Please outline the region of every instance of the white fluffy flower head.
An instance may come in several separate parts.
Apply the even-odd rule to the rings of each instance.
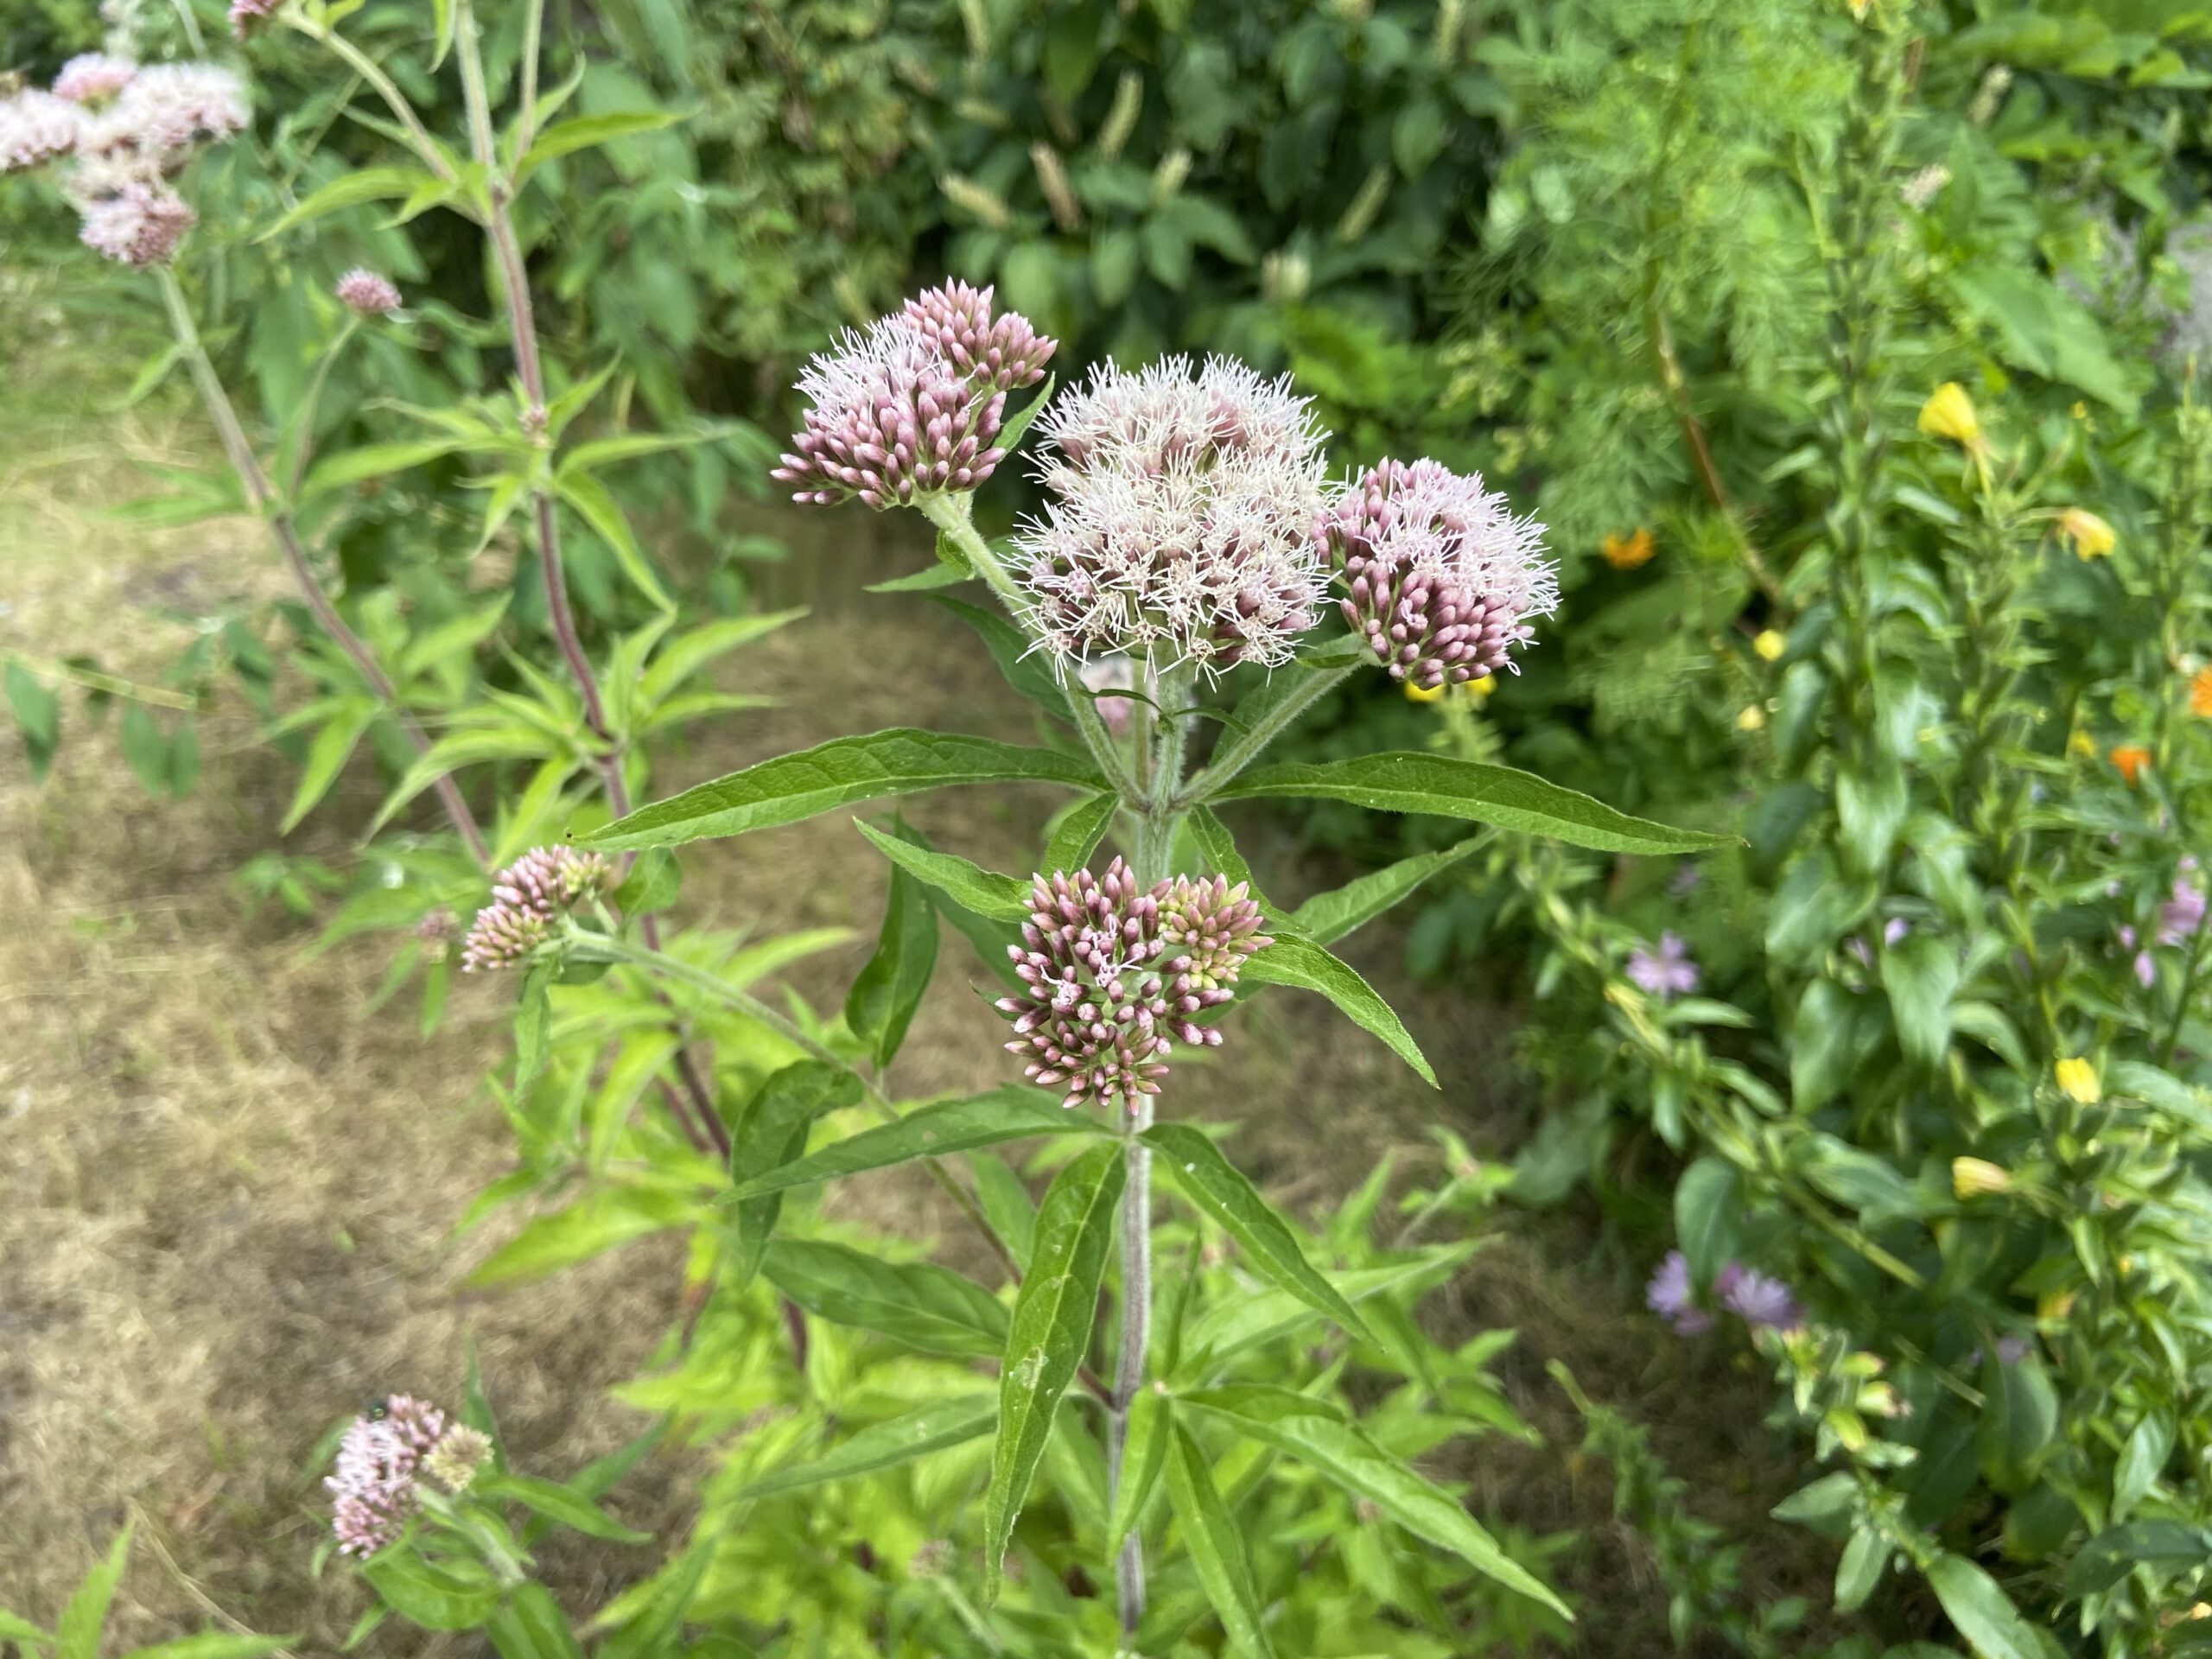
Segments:
[[[1054,499],[1016,537],[1027,563],[1019,575],[1033,601],[1033,619],[1046,648],[1065,662],[1110,652],[1153,653],[1162,666],[1191,662],[1211,677],[1248,659],[1269,667],[1287,660],[1315,620],[1325,579],[1312,530],[1324,504],[1322,438],[1305,400],[1231,359],[1209,357],[1193,375],[1188,359],[1173,357],[1133,374],[1109,364],[1056,399],[1038,424],[1044,441],[1037,474]]]

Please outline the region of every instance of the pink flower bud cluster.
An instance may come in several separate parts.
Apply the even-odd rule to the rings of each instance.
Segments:
[[[334,288],[335,296],[352,311],[362,316],[383,316],[398,308],[403,298],[397,288],[388,277],[365,268],[354,268],[340,276]]]
[[[1065,660],[1085,661],[1097,653],[1152,654],[1156,663],[1194,663],[1211,676],[1246,660],[1273,667],[1288,659],[1317,617],[1324,582],[1312,528],[1324,507],[1322,434],[1286,378],[1269,383],[1233,359],[1210,358],[1193,373],[1187,359],[1170,358],[1134,374],[1108,364],[1086,385],[1062,394],[1043,416],[1039,477],[1052,495],[1042,520],[1029,522],[1015,539],[1027,563],[1018,574],[1034,603],[1030,620],[1046,648]]]
[[[462,970],[495,969],[519,965],[553,938],[558,919],[580,904],[599,897],[613,886],[613,868],[601,855],[563,847],[534,849],[494,878],[493,903],[479,911],[462,946]]]
[[[1258,934],[1259,912],[1243,887],[1183,878],[1144,890],[1118,858],[1098,877],[1086,871],[1036,877],[1022,944],[1008,948],[1016,974],[1027,989],[995,1005],[1013,1021],[1016,1039],[1005,1047],[1026,1059],[1025,1075],[1041,1086],[1065,1088],[1066,1108],[1089,1100],[1135,1111],[1139,1097],[1158,1094],[1174,1039],[1195,1046],[1219,1046],[1219,1031],[1197,1023],[1195,1015],[1228,1001],[1244,960],[1272,941]]]
[[[276,9],[277,0],[232,0],[228,11],[228,19],[235,35],[241,40],[246,39],[273,15]]]
[[[1038,382],[1057,345],[1017,314],[993,315],[993,291],[955,284],[909,300],[901,314],[880,319],[862,335],[849,332],[836,350],[816,355],[798,383],[810,402],[803,429],[771,476],[795,486],[795,501],[829,505],[854,495],[874,509],[909,505],[923,495],[973,490],[989,476],[1005,453],[997,447],[1007,392]]]
[[[56,162],[67,163],[60,185],[81,215],[84,243],[111,259],[139,267],[167,264],[196,215],[169,182],[203,141],[223,140],[244,130],[251,118],[243,85],[232,72],[202,62],[143,67],[103,54],[84,54],[67,64],[50,91],[28,90],[0,103],[0,173]]]
[[[1387,459],[1366,472],[1319,520],[1319,535],[1346,588],[1341,607],[1349,623],[1393,677],[1427,690],[1478,678],[1514,665],[1510,652],[1532,633],[1526,619],[1549,612],[1559,601],[1555,573],[1541,556],[1542,525],[1511,514],[1503,493],[1486,491],[1479,475],[1459,475],[1432,460],[1407,464]]]
[[[419,1508],[417,1484],[421,1465],[454,1430],[443,1411],[413,1396],[396,1394],[351,1423],[341,1440],[333,1473],[323,1483],[334,1499],[333,1527],[341,1552],[365,1557],[396,1541]]]

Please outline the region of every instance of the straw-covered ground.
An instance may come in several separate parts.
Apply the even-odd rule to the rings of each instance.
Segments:
[[[315,954],[316,925],[239,881],[248,861],[279,852],[343,868],[380,781],[364,763],[289,841],[276,833],[292,778],[241,702],[207,720],[202,777],[182,802],[151,798],[118,760],[113,734],[73,718],[52,775],[35,783],[11,728],[0,733],[0,1604],[47,1621],[120,1524],[139,1529],[111,1649],[213,1624],[302,1633],[298,1652],[332,1650],[364,1604],[348,1573],[311,1580],[325,1437],[366,1397],[396,1388],[454,1396],[473,1343],[519,1460],[563,1471],[626,1438],[639,1422],[606,1398],[669,1327],[678,1263],[672,1248],[648,1243],[550,1282],[493,1295],[461,1288],[498,1230],[455,1240],[451,1227],[471,1194],[506,1166],[505,1130],[476,1079],[505,1052],[510,984],[467,982],[430,1041],[404,1007],[365,1008],[389,948],[372,940]],[[1739,1469],[1743,1526],[1788,1487],[1789,1467],[1757,1421],[1764,1387],[1719,1351],[1686,1353],[1637,1308],[1637,1265],[1613,1257],[1588,1217],[1503,1216],[1491,1246],[1426,1311],[1457,1332],[1511,1324],[1522,1334],[1505,1368],[1548,1448],[1480,1447],[1469,1466],[1475,1511],[1533,1532],[1580,1531],[1585,1546],[1554,1567],[1586,1603],[1578,1651],[1648,1654],[1665,1642],[1665,1600],[1643,1548],[1613,1525],[1606,1473],[1571,1457],[1578,1423],[1542,1365],[1563,1358],[1593,1393],[1658,1426],[1669,1453],[1705,1471]],[[86,372],[99,342],[69,339],[31,300],[0,419],[0,652],[41,669],[90,648],[111,671],[154,681],[188,640],[192,620],[276,593],[281,577],[254,524],[233,521],[155,531],[122,524],[106,510],[149,487],[148,467],[203,462],[209,449],[189,407],[165,394],[118,412],[115,373]],[[1385,1147],[1424,1160],[1430,1123],[1449,1122],[1486,1154],[1509,1153],[1531,1126],[1504,1013],[1477,986],[1413,987],[1399,970],[1400,939],[1379,928],[1346,948],[1401,1007],[1446,1082],[1433,1094],[1355,1030],[1287,993],[1260,1003],[1207,1083],[1208,1109],[1245,1122],[1238,1156],[1297,1206],[1319,1207],[1360,1180]],[[917,601],[847,601],[729,663],[730,684],[785,699],[666,758],[661,780],[675,785],[840,733],[910,722],[982,731],[1006,719],[994,671],[957,626]],[[767,933],[807,925],[872,929],[882,899],[881,861],[836,818],[698,851],[686,868],[690,913]],[[966,987],[972,959],[956,940],[899,1066],[900,1088],[917,1095],[996,1077],[995,1020]],[[1009,868],[1033,846],[1040,802],[967,792],[925,800],[912,815],[943,843]],[[591,1546],[554,1555],[547,1574],[573,1606],[589,1608],[637,1570],[641,1552]],[[684,1524],[683,1470],[645,1468],[612,1502],[627,1520],[671,1535]],[[1319,879],[1263,822],[1245,823],[1260,866],[1287,899]],[[887,574],[914,554],[849,544],[856,513],[817,557],[836,570]],[[903,1187],[875,1185],[865,1198],[885,1224],[934,1231],[937,1217]],[[830,1003],[866,946],[810,963],[797,987]],[[467,1649],[387,1626],[372,1645],[390,1653]]]

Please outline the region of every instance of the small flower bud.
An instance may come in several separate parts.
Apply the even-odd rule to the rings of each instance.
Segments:
[[[1987,1160],[1973,1157],[1960,1157],[1954,1160],[1951,1166],[1955,1195],[1962,1202],[1978,1197],[2004,1194],[2010,1189],[2012,1177],[2005,1168]]]
[[[351,310],[362,316],[383,316],[397,309],[403,301],[400,292],[388,277],[365,268],[355,268],[343,274],[334,288],[336,297]]]

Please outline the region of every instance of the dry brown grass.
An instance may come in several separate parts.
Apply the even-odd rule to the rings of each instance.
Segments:
[[[274,833],[290,778],[237,711],[212,721],[203,782],[181,805],[146,798],[103,736],[71,734],[53,778],[34,785],[11,734],[0,742],[0,1603],[47,1618],[124,1517],[139,1516],[143,1536],[118,1613],[120,1636],[141,1641],[225,1619],[334,1647],[362,1604],[346,1574],[313,1583],[307,1563],[324,1522],[314,1456],[325,1433],[369,1395],[404,1387],[452,1398],[474,1343],[518,1458],[556,1471],[607,1449],[637,1425],[604,1391],[638,1366],[672,1317],[675,1255],[649,1243],[548,1284],[486,1297],[460,1288],[485,1242],[448,1236],[469,1193],[505,1166],[505,1132],[474,1080],[505,1050],[508,987],[467,984],[438,1038],[420,1042],[404,1013],[361,1011],[384,958],[374,941],[312,957],[310,923],[245,905],[231,878],[246,858],[282,845],[341,863],[377,785],[363,769],[287,844]],[[1433,1309],[1452,1333],[1511,1323],[1526,1333],[1510,1370],[1518,1398],[1554,1440],[1547,1453],[1482,1449],[1467,1465],[1479,1510],[1536,1529],[1583,1528],[1594,1544],[1573,1577],[1597,1605],[1581,1651],[1647,1653],[1663,1642],[1663,1603],[1637,1541],[1611,1534],[1609,1482],[1561,1464],[1576,1432],[1541,1362],[1562,1355],[1595,1392],[1667,1417],[1669,1398],[1699,1398],[1703,1414],[1672,1414],[1669,1445],[1704,1470],[1732,1459],[1747,1518],[1776,1494],[1756,1429],[1757,1382],[1662,1344],[1633,1306],[1633,1279],[1581,1222],[1517,1223]],[[270,590],[275,571],[252,524],[127,532],[99,509],[137,487],[128,461],[189,457],[199,438],[178,404],[103,414],[87,387],[54,373],[0,448],[0,646],[53,658],[92,644],[117,671],[154,675],[184,641],[182,614]],[[1503,1013],[1472,989],[1405,985],[1396,937],[1379,930],[1345,951],[1398,1002],[1446,1081],[1440,1096],[1303,997],[1262,1001],[1205,1083],[1208,1111],[1245,1121],[1238,1156],[1295,1206],[1319,1209],[1359,1181],[1386,1147],[1419,1161],[1440,1116],[1490,1152],[1511,1141],[1527,1109]],[[789,699],[665,759],[670,785],[848,731],[906,722],[1020,734],[988,665],[957,626],[918,601],[840,602],[736,662],[733,683]],[[834,923],[870,931],[882,900],[881,862],[836,818],[702,851],[688,862],[687,915],[766,931]],[[948,934],[945,964],[899,1065],[900,1090],[917,1096],[996,1078],[998,1023],[973,993],[967,946]],[[1048,801],[1040,796],[953,791],[909,809],[940,842],[1000,868],[1023,865]],[[893,569],[856,513],[780,585],[849,594],[851,575]],[[936,1236],[945,1220],[912,1185],[877,1181],[845,1198],[880,1223]],[[649,1465],[614,1504],[639,1526],[681,1525],[682,1471]],[[634,1568],[634,1556],[586,1548],[549,1563],[563,1592],[588,1605]],[[830,1004],[866,947],[860,943],[798,973],[802,990]],[[1292,856],[1262,849],[1262,872],[1288,899],[1314,880]],[[393,1653],[441,1646],[390,1628],[372,1645]]]

